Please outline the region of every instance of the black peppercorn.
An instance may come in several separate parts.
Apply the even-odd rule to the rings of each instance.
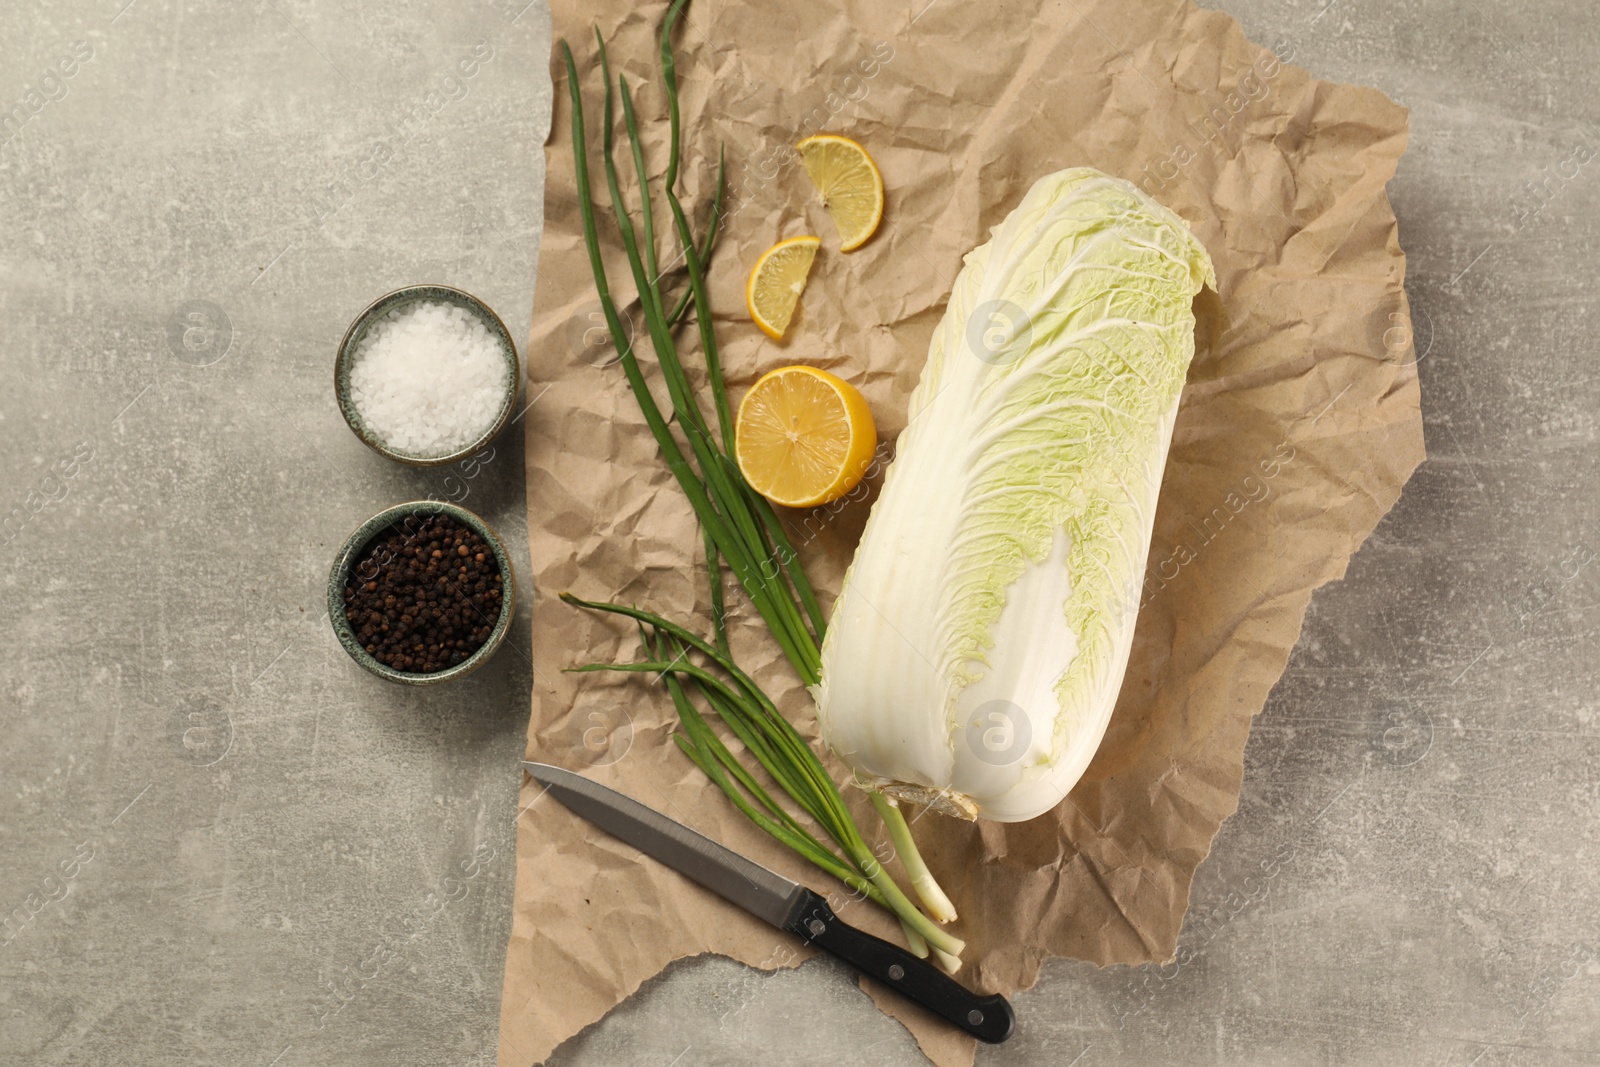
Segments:
[[[366,652],[393,669],[429,674],[461,663],[480,648],[492,632],[502,610],[499,566],[486,542],[471,529],[446,516],[416,516],[369,543],[344,590],[345,614]],[[454,548],[449,566],[441,565],[447,549]]]

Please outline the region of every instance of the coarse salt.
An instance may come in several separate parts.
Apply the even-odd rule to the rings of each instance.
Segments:
[[[502,342],[476,314],[460,306],[432,301],[420,301],[394,308],[369,325],[357,345],[350,370],[350,397],[368,430],[394,451],[420,456],[445,456],[470,446],[490,430],[502,408],[508,391],[507,356]]]

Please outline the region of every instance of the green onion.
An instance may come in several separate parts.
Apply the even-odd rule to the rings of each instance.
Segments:
[[[645,610],[561,594],[565,603],[626,616],[648,625],[655,635],[642,638],[650,660],[628,663],[584,665],[570,670],[577,673],[604,671],[652,674],[665,679],[689,739],[677,743],[737,805],[764,830],[825,870],[889,908],[934,949],[957,958],[965,945],[912,905],[867,846],[830,775],[808,743],[778,711],[762,690],[730,659],[724,659],[710,644],[666,619]],[[744,798],[724,773],[737,763],[686,698],[682,681],[691,681],[774,781],[836,842],[839,854],[825,847],[783,812],[742,766],[734,775],[752,798]],[[688,658],[691,648],[722,669],[728,681]],[[771,815],[756,810],[759,802]]]
[[[697,241],[677,191],[681,138],[676,65],[670,38],[688,0],[675,0],[664,18],[660,36],[660,58],[671,137],[663,194],[684,259],[685,290],[672,302],[664,291],[651,190],[633,94],[622,76],[613,81],[604,41],[596,30],[599,65],[605,83],[601,156],[611,207],[670,403],[670,422],[652,393],[622,324],[602,259],[590,174],[583,101],[572,50],[562,41],[571,104],[575,173],[583,232],[600,304],[626,378],[665,460],[700,521],[709,573],[713,636],[711,641],[643,609],[561,595],[568,604],[635,619],[647,658],[635,663],[589,664],[574,670],[654,674],[663,681],[680,722],[673,741],[747,817],[771,836],[860,894],[894,912],[918,956],[933,951],[949,970],[958,966],[963,942],[938,925],[955,916],[918,853],[900,809],[873,793],[895,847],[932,919],[909,900],[868,847],[830,774],[811,747],[729,654],[722,577],[724,563],[734,575],[805,685],[817,684],[825,619],[777,512],[745,481],[734,460],[734,426],[709,306],[706,273],[721,216],[726,166],[719,152],[716,190],[702,237]],[[692,308],[713,402],[716,428],[705,419],[679,355],[674,329]],[[627,206],[614,154],[615,98],[619,103],[640,204],[637,229]],[[709,724],[708,715],[720,721],[766,779],[822,831],[821,837],[804,826]]]
[[[932,875],[915,846],[909,826],[896,800],[875,790],[870,796],[887,829],[915,890],[927,911],[939,922],[949,922],[956,918],[955,909]]]

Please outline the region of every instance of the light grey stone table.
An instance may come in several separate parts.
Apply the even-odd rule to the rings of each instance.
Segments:
[[[330,401],[331,351],[353,314],[390,286],[441,279],[479,293],[525,336],[540,223],[541,139],[550,101],[548,16],[542,3],[313,0],[17,0],[0,10],[0,517],[4,517],[0,771],[0,1064],[491,1065],[512,883],[512,820],[529,694],[526,613],[492,666],[441,692],[401,692],[354,669],[324,622],[325,570],[344,535],[381,506],[434,491],[461,494],[526,553],[520,426],[476,477],[403,470],[362,449]],[[1410,266],[1430,458],[1340,583],[1316,594],[1299,648],[1251,737],[1242,803],[1200,872],[1177,966],[1129,971],[1056,961],[1016,1003],[1023,1031],[979,1064],[1600,1064],[1600,726],[1595,698],[1600,617],[1600,377],[1594,372],[1600,293],[1600,17],[1588,1],[1240,0],[1226,5],[1263,44],[1287,43],[1315,74],[1377,86],[1412,109],[1413,144],[1391,189]],[[821,960],[772,976],[712,958],[681,963],[555,1055],[556,1064],[924,1063],[903,1029],[874,1010],[841,968]]]

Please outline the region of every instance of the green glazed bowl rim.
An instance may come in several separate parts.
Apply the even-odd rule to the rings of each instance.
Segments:
[[[451,464],[480,451],[504,430],[511,420],[521,394],[522,376],[515,343],[500,317],[481,299],[463,290],[443,284],[424,283],[397,288],[376,299],[352,321],[338,347],[334,367],[335,396],[343,417],[357,438],[373,451],[390,459],[415,467],[433,467]],[[387,446],[366,426],[350,395],[349,381],[356,343],[377,318],[400,304],[431,299],[463,307],[479,317],[501,343],[508,367],[508,386],[505,399],[491,427],[468,447],[446,455],[419,455],[398,451]]]
[[[392,682],[414,686],[434,685],[465,676],[487,662],[505,640],[515,613],[515,574],[511,559],[499,534],[478,515],[457,505],[434,500],[415,500],[384,509],[361,524],[344,543],[331,569],[327,589],[329,620],[341,645],[355,662],[371,673]],[[466,660],[442,671],[423,673],[398,671],[380,662],[365,650],[357,638],[345,614],[343,593],[351,571],[361,553],[384,529],[393,528],[404,518],[415,515],[434,516],[444,514],[471,528],[491,547],[501,572],[501,612],[486,642]]]

